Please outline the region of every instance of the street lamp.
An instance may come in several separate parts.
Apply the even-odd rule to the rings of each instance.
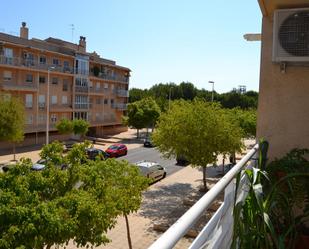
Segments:
[[[208,83],[212,84],[212,95],[211,102],[213,102],[214,98],[214,83],[216,82],[212,81],[208,81]]]
[[[47,84],[47,93],[46,110],[46,145],[50,144],[49,143],[49,110],[50,98],[49,94],[50,95],[49,91],[50,85],[49,87],[50,83],[50,71],[51,71],[56,68],[52,66],[50,67],[48,67],[48,71]]]

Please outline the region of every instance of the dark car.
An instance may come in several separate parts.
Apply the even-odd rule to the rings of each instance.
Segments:
[[[0,167],[2,170],[2,172],[7,172],[11,169],[15,167],[17,162],[4,162],[6,163],[2,163],[1,162]]]
[[[110,146],[104,151],[110,156],[108,157],[116,157],[124,155],[128,154],[127,153],[127,146],[123,144],[114,144]]]
[[[189,164],[189,161],[184,157],[186,156],[181,155],[177,155],[176,159],[177,165],[185,166]]]
[[[151,138],[152,137],[146,137],[146,139],[144,141],[144,147],[155,147],[155,146]]]
[[[108,158],[109,156],[109,154],[104,151],[100,149],[92,148],[87,148],[86,151],[87,155],[90,160],[94,160],[98,158],[101,160],[104,160]]]

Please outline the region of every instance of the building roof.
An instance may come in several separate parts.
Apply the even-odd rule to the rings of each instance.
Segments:
[[[268,16],[272,17],[274,10],[278,9],[291,8],[302,8],[309,7],[309,1],[307,0],[258,0],[263,16]]]
[[[96,63],[105,65],[106,66],[110,66],[129,71],[132,71],[128,68],[117,65],[115,61],[102,58],[95,52],[91,53],[87,53],[89,52],[84,53],[79,50],[79,45],[70,42],[55,38],[51,37],[44,40],[36,39],[38,38],[27,39],[3,33],[0,32],[0,43],[8,43],[18,45],[23,47],[48,51],[74,57],[77,53],[80,54],[88,55],[90,60]]]

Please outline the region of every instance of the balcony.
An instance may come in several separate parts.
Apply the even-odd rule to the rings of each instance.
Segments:
[[[15,83],[6,82],[4,83],[0,83],[0,87],[4,90],[13,91],[23,91],[34,92],[38,91],[38,87],[37,84],[33,83],[21,83],[19,84]]]
[[[129,97],[129,91],[124,89],[116,89],[112,92],[115,92],[113,93],[120,97]]]
[[[127,104],[125,103],[114,103],[110,106],[114,109],[121,110],[127,110]]]
[[[25,133],[41,132],[46,131],[46,123],[44,124],[26,124],[25,127]],[[50,124],[49,126],[49,130],[51,131],[55,131],[56,129],[56,128],[55,124]]]
[[[88,110],[89,109],[89,105],[91,104],[87,103],[75,103],[74,107],[76,108],[74,109],[87,109]]]
[[[53,104],[51,105],[50,106],[50,110],[54,112],[72,112],[72,105],[70,104]]]
[[[89,91],[89,90],[88,86],[75,86],[75,92],[82,93],[88,93]]]
[[[40,64],[37,57],[34,57],[33,59],[18,57],[8,57],[1,55],[0,58],[0,64],[5,65],[19,67],[24,67],[47,71],[49,67],[50,68],[53,67],[53,71],[64,73],[74,74],[73,73],[73,68],[69,67],[65,67],[60,65],[56,65]]]
[[[105,89],[103,88],[101,88],[89,87],[89,93],[93,94],[102,95],[106,93]]]
[[[96,77],[107,80],[115,81],[123,83],[129,83],[129,77],[120,75],[109,75],[101,72],[97,75],[93,75],[95,74],[92,72],[89,74],[94,77]]]
[[[238,175],[246,166],[249,161],[251,165],[256,163],[256,158],[259,147],[257,143],[228,173],[218,182],[197,202],[182,216],[155,242],[148,249],[168,249],[173,248],[176,244],[189,230],[207,210],[223,190],[224,192],[224,201],[216,212],[192,243],[189,249],[195,249],[210,248],[214,249],[225,248],[230,248],[232,242],[233,228],[234,221],[233,220],[233,212],[235,196],[235,180]],[[245,200],[247,192],[245,191],[246,181],[245,175],[242,174],[240,181],[242,186],[237,194],[237,200]]]
[[[114,124],[120,124],[121,122],[115,119],[117,118],[114,117],[108,117],[103,118],[97,118],[93,121],[90,122],[91,126],[109,125]]]

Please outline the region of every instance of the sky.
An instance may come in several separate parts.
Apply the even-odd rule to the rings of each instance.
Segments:
[[[247,42],[242,36],[247,33],[261,33],[261,14],[257,0],[156,0],[90,0],[86,1],[74,0],[55,0],[51,1],[43,0],[29,0],[22,2],[15,0],[2,2],[2,12],[0,18],[0,31],[14,35],[18,35],[22,20],[26,22],[29,29],[29,38],[35,37],[41,39],[52,37],[77,43],[81,35],[86,37],[88,53],[95,51],[105,58],[115,60],[117,64],[131,69],[130,88],[149,88],[155,84],[173,82],[177,84],[183,82],[190,82],[200,89],[211,90],[212,86],[208,81],[214,81],[215,90],[220,93],[229,91],[241,85],[246,85],[247,89],[258,91],[259,83],[260,49],[260,42]],[[72,24],[74,24],[74,29],[72,37]]]

